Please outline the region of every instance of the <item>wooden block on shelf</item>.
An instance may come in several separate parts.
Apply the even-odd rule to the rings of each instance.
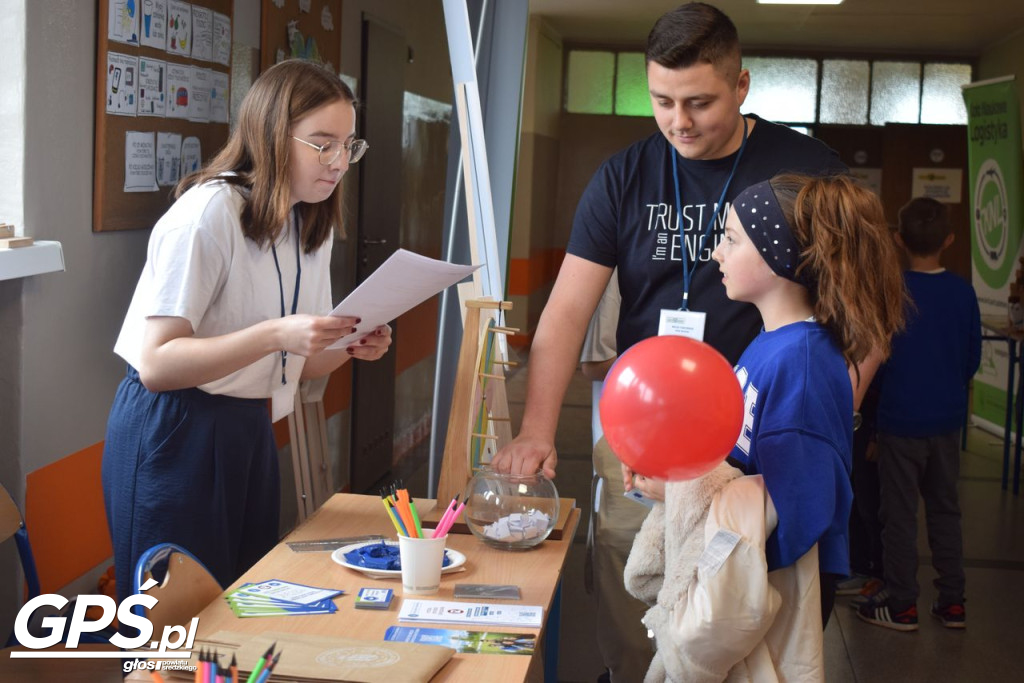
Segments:
[[[0,238],[0,249],[11,249],[33,245],[33,238],[25,236],[21,237],[16,237]]]
[[[0,223],[0,238],[10,238],[14,237],[14,226],[10,224],[4,224]]]

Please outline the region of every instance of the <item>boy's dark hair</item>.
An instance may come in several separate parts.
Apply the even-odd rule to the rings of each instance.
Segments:
[[[739,72],[741,51],[737,30],[731,19],[720,10],[710,5],[699,2],[691,2],[680,6],[661,16],[654,25],[648,36],[645,58],[645,65],[653,61],[668,69],[686,68],[699,63],[707,63],[728,73]]]
[[[952,230],[947,207],[935,199],[924,197],[918,197],[913,199],[900,209],[898,217],[898,233],[908,251],[915,256],[929,256],[940,252],[945,241]]]

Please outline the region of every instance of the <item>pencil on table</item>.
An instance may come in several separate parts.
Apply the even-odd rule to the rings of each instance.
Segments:
[[[273,652],[276,642],[276,640],[260,658],[245,683],[256,683],[262,671]]]
[[[418,513],[416,506],[414,501],[410,498],[409,504],[410,508],[417,532],[418,538],[425,538],[422,528],[421,522]]]
[[[395,495],[396,499],[395,508],[399,515],[406,531],[406,535],[410,537],[415,537],[415,528],[409,508],[408,503],[408,497],[405,491],[396,491]]]
[[[257,682],[258,683],[265,683],[269,678],[280,657],[281,652],[278,652],[261,675]]]
[[[422,531],[419,519],[407,490],[405,489],[399,489],[397,492],[400,500],[406,513],[407,522],[407,528],[411,533],[415,532],[415,538],[422,538]]]
[[[444,534],[439,533],[445,525],[449,518],[453,512],[459,497],[458,493],[449,504],[446,510],[437,524],[432,535],[432,538],[438,538]]]
[[[382,502],[387,512],[388,516],[399,535],[405,535],[400,522],[397,518],[387,497],[382,490],[381,495]]]
[[[435,531],[435,537],[446,535],[454,524],[465,507],[465,502],[459,504],[458,508],[448,517],[447,523],[443,528],[442,533],[438,534]]]

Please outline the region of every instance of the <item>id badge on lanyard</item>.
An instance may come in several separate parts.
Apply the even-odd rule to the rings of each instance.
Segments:
[[[673,335],[689,337],[703,342],[707,313],[700,311],[696,311],[672,309],[661,309],[658,332],[659,336]]]
[[[684,278],[683,302],[679,309],[660,309],[658,336],[672,335],[689,337],[700,341],[704,340],[707,312],[691,311],[688,307],[689,290],[692,276],[707,238],[713,231],[715,223],[724,206],[726,195],[744,151],[747,139],[748,127],[747,119],[743,116],[743,137],[731,170],[707,226],[701,234],[693,265],[687,263],[687,248],[682,248],[682,259]],[[678,173],[678,152],[669,144],[671,155],[676,204],[676,219],[679,225],[680,238],[684,239],[682,232],[682,204]]]

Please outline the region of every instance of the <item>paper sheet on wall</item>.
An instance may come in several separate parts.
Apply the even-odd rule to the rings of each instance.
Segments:
[[[124,192],[148,192],[157,190],[156,173],[156,156],[154,132],[143,132],[127,131],[125,135],[125,175]]]
[[[181,0],[169,0],[168,7],[168,25],[167,50],[170,53],[185,56],[191,56],[192,38],[191,28],[192,24],[192,4]]]
[[[198,137],[193,136],[185,137],[182,143],[181,154],[181,166],[180,171],[182,177],[199,170],[202,161],[201,146],[201,142]]]
[[[231,19],[226,15],[220,13],[214,12],[213,19],[213,61],[225,65],[230,65],[231,51]]]
[[[167,33],[167,0],[142,0],[142,20],[140,41],[142,45],[166,51]]]
[[[161,186],[173,186],[178,182],[180,175],[182,139],[182,134],[166,132],[157,132],[157,183]]]
[[[212,82],[210,70],[200,67],[192,67],[190,85],[189,121],[205,123],[210,121],[210,113]]]
[[[342,348],[367,335],[375,328],[392,320],[473,273],[481,265],[460,265],[429,258],[400,248],[393,254],[330,313],[336,316],[354,316],[362,319],[357,332],[346,336],[328,348]]]
[[[129,44],[138,44],[139,18],[135,0],[110,0],[108,7],[108,39]]]
[[[193,4],[192,9],[192,48],[191,55],[194,60],[212,61],[213,51],[213,10]]]
[[[166,112],[167,118],[174,118],[185,119],[189,118],[189,109],[191,97],[192,66],[168,62],[166,66],[167,91]]]
[[[138,116],[149,116],[164,117],[166,112],[166,63],[161,60],[156,60],[145,57],[140,57],[139,62],[138,89]]]
[[[136,89],[139,60],[136,56],[111,52],[107,53],[106,96],[105,111],[109,114],[136,116],[137,106]]]
[[[211,71],[210,110],[209,121],[217,123],[228,123],[229,117],[229,78],[228,74],[215,71]]]

